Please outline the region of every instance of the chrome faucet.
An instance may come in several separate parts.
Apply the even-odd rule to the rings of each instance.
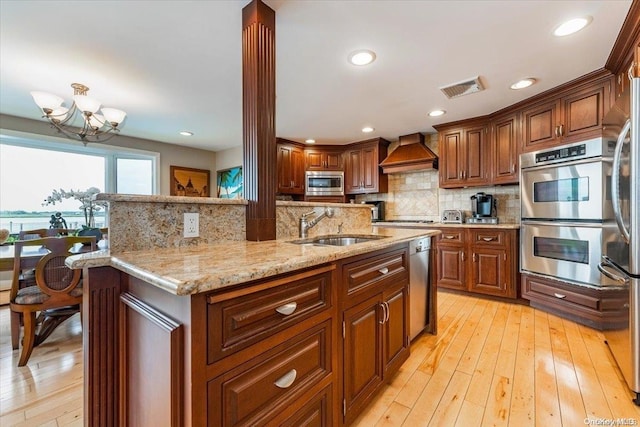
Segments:
[[[317,212],[313,211],[303,214],[300,219],[299,226],[299,238],[306,238],[308,230],[315,226],[319,222],[326,217],[333,217],[334,213],[334,209],[326,207],[323,213],[316,216],[313,220],[309,221],[308,218]]]

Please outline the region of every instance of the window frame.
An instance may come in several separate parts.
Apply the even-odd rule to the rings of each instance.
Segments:
[[[160,153],[156,152],[100,143],[89,143],[85,146],[82,142],[45,135],[27,133],[0,129],[0,144],[62,152],[99,156],[105,158],[105,175],[104,180],[105,184],[104,193],[117,193],[117,159],[152,160],[152,195],[158,195],[160,190],[160,178],[159,173]]]

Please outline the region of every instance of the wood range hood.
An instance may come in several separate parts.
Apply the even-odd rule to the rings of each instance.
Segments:
[[[405,135],[399,137],[399,146],[388,155],[380,164],[380,166],[385,174],[422,170],[431,169],[438,169],[438,156],[424,144],[424,135],[420,133]]]

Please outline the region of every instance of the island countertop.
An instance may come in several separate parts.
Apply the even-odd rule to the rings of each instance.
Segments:
[[[374,235],[383,237],[371,241],[345,246],[327,246],[290,243],[293,239],[274,240],[261,242],[241,241],[223,241],[212,244],[125,252],[111,255],[108,249],[89,253],[70,256],[66,261],[67,266],[76,269],[87,267],[111,266],[132,276],[136,277],[175,295],[188,295],[218,289],[297,270],[385,248],[398,243],[407,242],[416,238],[433,236],[441,232],[437,230],[419,229],[396,229],[373,227],[346,233],[343,235]]]

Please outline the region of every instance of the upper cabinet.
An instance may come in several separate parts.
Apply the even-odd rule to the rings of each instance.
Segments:
[[[550,94],[529,107],[525,107],[522,112],[522,148],[524,152],[536,150],[599,136],[602,132],[602,119],[611,106],[614,78],[610,74],[604,77],[582,84],[561,92]]]
[[[475,121],[471,120],[467,122],[461,122],[445,127],[435,126],[439,133],[439,142],[440,146],[439,153],[439,175],[441,188],[454,188],[478,185],[485,185],[488,181],[488,163],[487,126],[484,121]]]
[[[388,180],[387,175],[383,174],[379,164],[387,155],[387,151],[389,142],[381,138],[377,138],[356,143],[345,146],[344,159],[345,157],[345,194],[355,194],[378,193],[387,192],[388,188]]]
[[[277,193],[282,194],[303,195],[305,191],[304,186],[305,162],[303,145],[283,139],[277,138]]]
[[[305,158],[306,170],[313,171],[322,171],[326,170],[335,171],[340,171],[344,170],[343,159],[343,153],[344,151],[341,146],[340,149],[324,147],[305,148]]]
[[[494,184],[516,184],[519,180],[519,165],[520,143],[518,139],[520,120],[520,116],[518,111],[498,116],[491,121],[491,144],[490,155],[492,156],[491,169],[491,182]]]

